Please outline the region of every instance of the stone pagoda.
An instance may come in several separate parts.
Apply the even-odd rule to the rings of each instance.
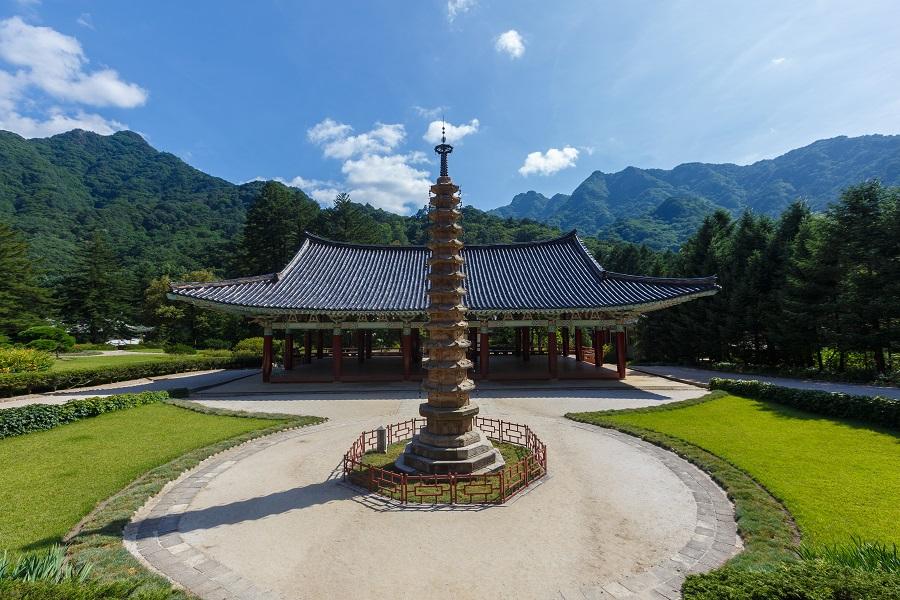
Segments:
[[[468,326],[463,299],[465,295],[462,250],[458,187],[454,185],[448,173],[448,156],[453,150],[442,134],[442,143],[435,147],[435,152],[440,155],[440,175],[431,189],[429,217],[430,221],[428,276],[429,292],[428,322],[425,326],[428,336],[424,344],[427,356],[422,365],[426,374],[423,384],[429,400],[420,405],[420,414],[428,420],[425,428],[415,436],[397,462],[397,467],[407,472],[430,474],[462,474],[491,472],[504,466],[503,458],[483,432],[473,425],[480,408],[468,397],[475,384],[467,375],[472,363],[466,356],[470,343],[466,336]]]

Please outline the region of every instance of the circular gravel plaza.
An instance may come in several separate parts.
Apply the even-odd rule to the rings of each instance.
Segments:
[[[355,388],[343,386],[315,392],[296,385],[264,386],[253,377],[206,390],[194,398],[207,405],[240,410],[295,413],[330,417],[323,425],[279,433],[216,455],[175,481],[137,513],[126,530],[126,546],[143,562],[202,598],[417,598],[437,592],[444,598],[675,598],[686,574],[715,568],[740,550],[732,506],[725,495],[703,472],[671,453],[624,434],[566,420],[565,412],[649,406],[703,395],[702,389],[632,372],[627,382],[609,382],[571,390],[557,386],[480,388],[475,398],[483,416],[525,423],[548,445],[548,476],[504,505],[433,506],[395,503],[343,483],[340,476],[343,453],[361,431],[416,416],[421,399],[413,387]]]

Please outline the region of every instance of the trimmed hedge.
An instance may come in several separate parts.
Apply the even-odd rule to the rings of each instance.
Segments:
[[[97,397],[75,400],[60,405],[35,404],[0,410],[0,439],[38,431],[48,430],[63,424],[113,411],[161,401],[170,397],[164,390],[155,392],[128,393],[103,397]]]
[[[804,561],[793,563],[784,563],[767,570],[745,570],[726,567],[700,575],[689,575],[682,588],[683,600],[868,600],[900,598],[900,577],[887,572],[856,569],[823,561]]]
[[[183,372],[217,369],[259,367],[259,359],[236,357],[204,357],[202,358],[186,358],[115,366],[43,372],[0,374],[0,398],[35,393],[50,392],[63,389],[116,382]]]
[[[826,391],[789,388],[752,380],[739,380],[712,378],[708,388],[722,390],[735,395],[789,406],[821,415],[859,420],[900,430],[900,401],[878,396],[853,395]]]

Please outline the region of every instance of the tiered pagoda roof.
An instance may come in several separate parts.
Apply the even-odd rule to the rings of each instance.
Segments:
[[[424,246],[367,245],[336,242],[307,233],[299,251],[282,271],[273,274],[208,283],[185,283],[173,285],[170,298],[251,315],[294,313],[324,314],[335,313],[424,313],[428,304],[426,292],[428,249]],[[561,313],[571,311],[647,312],[718,292],[716,278],[664,278],[614,273],[604,269],[594,260],[574,230],[553,240],[510,244],[468,245],[461,251],[465,262],[465,304],[471,313]]]

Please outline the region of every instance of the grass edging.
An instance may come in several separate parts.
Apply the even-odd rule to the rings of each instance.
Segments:
[[[165,578],[149,570],[126,549],[123,543],[123,532],[133,515],[149,500],[161,492],[166,485],[197,466],[207,459],[256,439],[288,430],[324,423],[328,418],[270,413],[254,413],[206,407],[192,402],[169,399],[164,402],[190,410],[212,415],[272,419],[280,422],[267,428],[245,433],[189,452],[140,476],[121,490],[100,503],[66,536],[68,557],[76,564],[92,564],[91,581],[105,583],[128,581],[136,594],[168,592],[171,598],[185,599],[191,597],[176,588]]]
[[[604,417],[612,415],[673,410],[710,401],[725,396],[726,392],[716,391],[699,398],[646,408],[579,413],[567,413],[565,417],[575,421],[612,429],[634,436],[672,452],[706,472],[726,493],[735,506],[735,515],[738,531],[744,543],[744,550],[725,564],[738,568],[759,568],[796,559],[795,550],[800,538],[799,529],[787,509],[760,483],[747,473],[728,461],[685,440],[649,429],[617,422]]]

